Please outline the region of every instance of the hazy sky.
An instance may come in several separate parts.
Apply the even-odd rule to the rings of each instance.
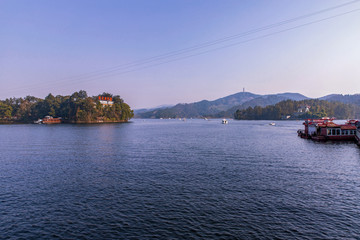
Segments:
[[[198,101],[205,99],[212,100],[241,91],[245,87],[246,91],[261,94],[288,92],[298,92],[310,97],[318,97],[332,93],[351,94],[360,93],[360,1],[308,0],[130,0],[57,0],[0,0],[0,99],[30,95],[44,97],[49,93],[67,95],[82,89],[93,95],[104,92],[119,94],[134,108]]]

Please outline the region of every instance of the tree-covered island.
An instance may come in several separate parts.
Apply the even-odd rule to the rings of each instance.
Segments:
[[[36,120],[44,118],[46,116],[61,117],[63,123],[90,123],[113,122],[126,122],[132,118],[134,114],[129,105],[125,103],[123,99],[118,95],[113,95],[109,93],[105,93],[91,97],[87,95],[86,91],[82,90],[71,95],[65,96],[57,95],[56,97],[50,94],[43,99],[31,96],[27,96],[24,98],[11,98],[0,101],[0,123],[32,123]]]

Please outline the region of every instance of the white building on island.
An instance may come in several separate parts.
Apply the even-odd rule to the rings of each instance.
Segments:
[[[107,105],[111,106],[115,103],[111,100],[113,99],[110,97],[99,96],[98,99],[99,97],[100,104],[104,105],[102,106],[107,106]]]

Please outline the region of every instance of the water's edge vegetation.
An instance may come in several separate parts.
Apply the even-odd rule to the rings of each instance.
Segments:
[[[113,95],[109,93],[105,93],[95,96],[88,96],[87,92],[81,89],[79,92],[75,92],[71,95],[63,96],[60,95],[54,96],[51,93],[43,99],[32,96],[27,96],[24,98],[10,98],[0,101],[0,123],[31,123],[46,116],[57,117],[61,117],[63,123],[91,123],[114,122],[126,122],[134,116],[133,111],[127,103],[118,95]],[[111,104],[102,104],[99,98],[99,96],[109,99],[111,98]]]
[[[234,118],[238,120],[270,120],[293,119],[321,118],[324,117],[333,117],[337,119],[345,119],[356,118],[360,112],[360,105],[342,103],[340,102],[331,102],[323,100],[312,99],[298,101],[288,100],[280,102],[274,105],[270,105],[265,107],[256,106],[254,107],[250,107],[241,110],[239,109],[234,113]]]

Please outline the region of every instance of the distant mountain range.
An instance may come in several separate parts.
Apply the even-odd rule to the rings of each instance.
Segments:
[[[151,109],[143,109],[135,110],[135,117],[140,118],[191,118],[214,117],[233,117],[236,110],[251,107],[259,106],[264,107],[278,103],[285,100],[291,100],[298,101],[310,98],[298,93],[284,93],[265,95],[260,95],[247,92],[240,92],[213,101],[203,100],[198,102],[183,104],[178,104],[174,106],[163,106]],[[348,103],[360,105],[360,94],[350,95],[333,94],[318,98],[321,100],[342,102],[343,103]]]
[[[157,109],[161,109],[173,107],[175,105],[165,104],[164,105],[156,106],[158,107],[148,108],[136,109],[134,110],[134,114],[140,114],[151,111]]]
[[[337,101],[335,102],[340,102],[349,104],[353,104],[360,105],[360,94],[348,95],[336,94],[332,94],[330,95],[329,95],[319,98],[320,100],[324,100],[332,102]]]

